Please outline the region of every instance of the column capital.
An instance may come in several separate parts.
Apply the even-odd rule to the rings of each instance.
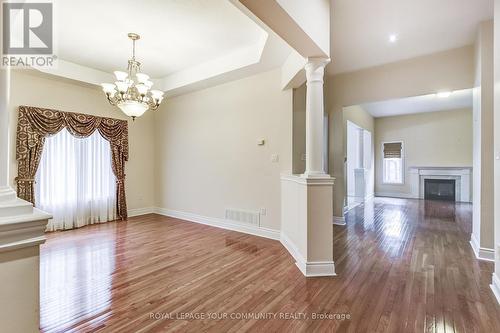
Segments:
[[[314,57],[309,57],[311,58],[307,58],[307,62],[305,66],[307,82],[313,82],[318,81],[323,82],[324,73],[324,69],[326,65],[330,62],[330,58]]]

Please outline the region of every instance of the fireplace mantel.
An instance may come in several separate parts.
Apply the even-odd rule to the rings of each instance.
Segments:
[[[456,179],[455,198],[456,202],[471,202],[471,183],[472,167],[442,167],[420,166],[413,166],[409,168],[409,175],[411,191],[411,196],[414,198],[424,199],[424,183],[425,179]]]

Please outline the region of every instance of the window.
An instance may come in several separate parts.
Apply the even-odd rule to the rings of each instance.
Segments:
[[[403,142],[387,142],[383,144],[383,183],[390,184],[403,184]]]
[[[53,218],[46,228],[51,231],[55,230],[76,228],[88,224],[110,221],[116,219],[116,183],[111,164],[111,153],[110,144],[96,131],[88,138],[76,138],[65,129],[56,134],[56,135],[46,138],[40,164],[36,176],[35,193],[37,207],[52,214]]]

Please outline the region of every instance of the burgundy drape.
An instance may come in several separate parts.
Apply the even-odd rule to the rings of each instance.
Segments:
[[[117,215],[122,219],[127,219],[127,208],[125,190],[125,163],[129,158],[128,141],[128,121],[88,115],[27,106],[20,106],[16,143],[16,158],[18,162],[17,193],[19,197],[35,204],[34,185],[34,180],[42,154],[44,142],[46,137],[57,133],[65,127],[75,137],[83,138],[90,136],[97,130],[110,143],[112,155],[112,168],[116,178],[117,204]]]

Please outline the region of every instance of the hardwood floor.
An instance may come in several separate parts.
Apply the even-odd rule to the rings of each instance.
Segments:
[[[90,226],[77,230],[51,233],[41,250],[41,329],[45,332],[158,332],[175,331],[198,332],[311,332],[315,331],[366,332],[500,332],[500,310],[489,288],[493,264],[476,260],[468,242],[471,230],[471,205],[413,200],[378,198],[352,209],[347,216],[347,227],[334,226],[334,257],[338,276],[330,278],[304,278],[295,265],[293,259],[279,242],[151,214],[121,222]],[[337,318],[313,319],[316,313]]]

